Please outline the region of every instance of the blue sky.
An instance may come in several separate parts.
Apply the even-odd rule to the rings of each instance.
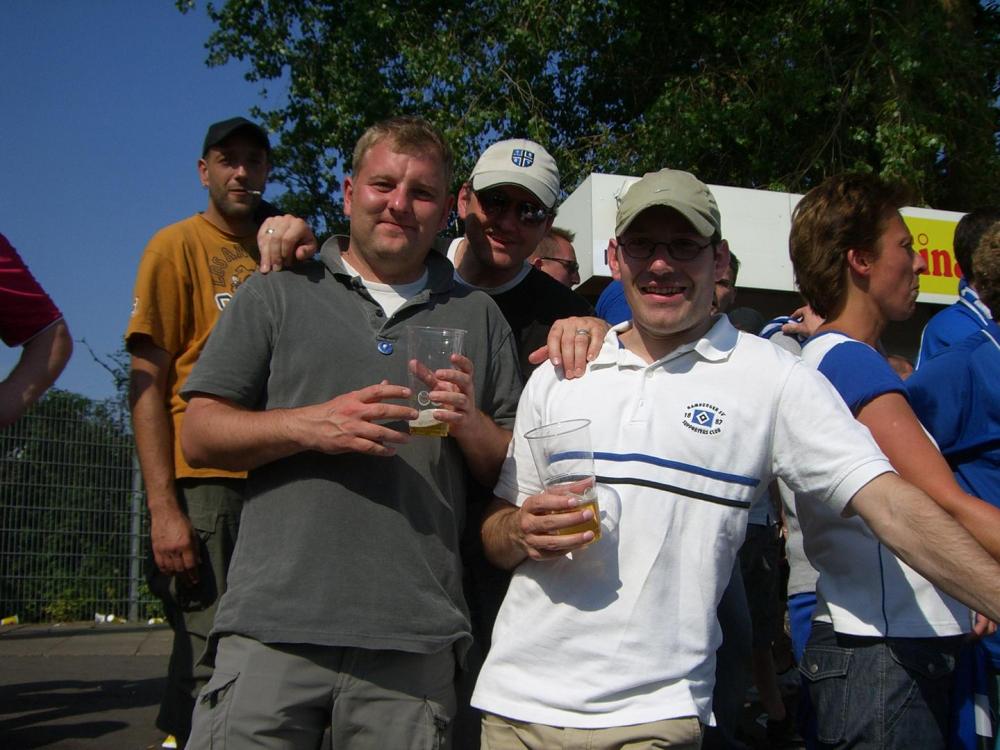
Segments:
[[[196,163],[207,124],[236,115],[247,116],[252,105],[274,108],[283,86],[269,83],[267,100],[261,94],[261,85],[245,82],[240,64],[208,69],[204,45],[213,27],[200,1],[196,10],[182,15],[171,0],[0,0],[0,16],[3,20],[3,52],[0,67],[0,227],[63,312],[75,340],[84,339],[102,356],[118,349],[130,310],[133,279],[143,247],[156,229],[203,209],[208,198],[197,180]],[[79,342],[73,357],[56,386],[98,399],[113,394],[112,380]],[[0,345],[0,373],[7,374],[20,352]],[[281,189],[272,183],[268,193],[272,198]]]

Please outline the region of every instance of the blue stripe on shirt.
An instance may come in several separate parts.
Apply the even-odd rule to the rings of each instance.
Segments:
[[[639,462],[659,467],[673,469],[701,476],[751,487],[757,487],[761,481],[757,478],[725,473],[698,466],[639,453],[624,453],[594,452],[594,459],[615,462]]]

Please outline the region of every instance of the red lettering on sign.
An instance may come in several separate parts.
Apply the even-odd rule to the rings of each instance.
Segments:
[[[922,256],[927,265],[928,269],[927,273],[931,276],[950,278],[961,274],[957,263],[953,264],[951,256],[948,251],[939,249],[931,250],[925,247],[918,249],[918,253]]]

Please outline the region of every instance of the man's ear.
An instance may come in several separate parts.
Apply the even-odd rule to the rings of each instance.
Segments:
[[[344,215],[350,219],[351,214],[351,208],[353,197],[353,182],[351,176],[345,176],[342,187],[343,191],[343,195]]]
[[[731,254],[727,239],[723,239],[718,242],[715,247],[715,270],[714,281],[717,281],[725,275],[729,267]]]
[[[621,277],[617,238],[610,238],[607,249],[607,260],[614,280],[621,281]]]
[[[540,257],[529,258],[530,265],[540,270],[542,269],[543,261]]]
[[[205,158],[198,159],[197,165],[200,181],[203,187],[208,187],[208,166]]]
[[[468,213],[472,193],[472,189],[470,184],[467,182],[462,184],[458,194],[457,207],[457,212],[460,219],[464,221]]]

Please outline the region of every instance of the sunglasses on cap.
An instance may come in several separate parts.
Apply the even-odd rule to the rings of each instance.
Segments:
[[[486,215],[493,218],[504,214],[513,200],[501,190],[485,190],[474,194]],[[526,226],[537,226],[545,222],[550,216],[554,215],[554,211],[531,201],[520,201],[515,204],[515,212],[520,223]]]

